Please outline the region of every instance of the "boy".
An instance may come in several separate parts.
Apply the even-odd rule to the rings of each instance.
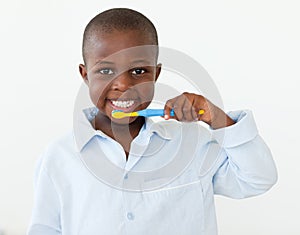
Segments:
[[[147,108],[153,98],[155,81],[159,78],[161,65],[157,63],[158,45],[155,27],[147,18],[138,12],[129,9],[119,8],[102,12],[91,20],[85,30],[83,40],[83,55],[84,63],[79,66],[80,73],[89,90],[90,98],[96,108],[84,109],[83,119],[78,119],[78,129],[51,144],[40,160],[36,171],[35,198],[32,221],[28,231],[29,235],[52,235],[56,234],[73,235],[77,234],[90,235],[102,234],[109,235],[126,234],[130,235],[151,234],[194,235],[198,234],[213,235],[217,234],[217,230],[213,194],[219,194],[234,198],[243,198],[264,193],[273,186],[277,179],[276,169],[270,152],[258,133],[250,111],[233,112],[229,115],[200,95],[189,93],[184,93],[166,102],[164,109],[164,119],[169,121],[155,123],[148,118],[134,117],[119,119],[112,117],[112,111],[117,109],[126,112],[141,110]],[[101,164],[105,159],[126,174],[121,178]],[[111,174],[108,180],[111,185],[97,179],[99,171],[101,175]],[[197,125],[197,121],[202,121],[210,125],[210,131]],[[169,168],[164,168],[172,163],[176,154],[177,164]],[[153,174],[156,169],[165,169],[162,175]],[[221,132],[226,130],[226,139],[222,143]],[[191,159],[190,164],[186,164],[186,159]],[[172,108],[176,116],[171,117]],[[173,177],[173,170],[179,174]],[[149,177],[145,172],[152,172]],[[199,115],[199,110],[205,111]],[[178,120],[171,122],[170,118]],[[116,181],[110,181],[114,176]]]

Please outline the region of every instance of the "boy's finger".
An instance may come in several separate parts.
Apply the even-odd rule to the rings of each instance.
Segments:
[[[164,108],[164,119],[166,120],[170,119],[171,115],[170,114],[171,110],[173,107],[173,102],[175,102],[171,99],[172,100],[168,100],[165,105]]]
[[[211,114],[210,114],[211,112],[209,102],[206,98],[202,98],[204,99],[200,100],[197,102],[195,104],[196,109],[198,118],[199,121],[203,121],[207,123],[210,119]],[[202,113],[199,113],[200,110],[202,110]]]
[[[195,103],[194,101],[193,108],[193,118],[195,121],[199,121],[201,120],[201,116],[203,115],[199,114],[200,109],[201,110],[203,110],[201,103],[196,101]]]
[[[179,96],[175,103],[174,102],[173,107],[175,115],[176,120],[181,121],[183,121],[184,117],[183,109],[186,98],[183,96]]]
[[[185,121],[189,122],[194,121],[192,113],[193,109],[193,107],[191,101],[187,99],[185,99],[185,101],[182,107],[183,119],[183,121]]]
[[[191,111],[193,121],[198,121],[198,112],[199,112],[197,108],[195,106],[194,108],[194,104]]]

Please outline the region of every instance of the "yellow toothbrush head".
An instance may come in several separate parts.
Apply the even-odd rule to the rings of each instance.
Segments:
[[[120,110],[113,110],[112,113],[112,117],[118,119],[124,118],[126,117],[130,117],[139,116],[138,112],[134,112],[126,113]]]

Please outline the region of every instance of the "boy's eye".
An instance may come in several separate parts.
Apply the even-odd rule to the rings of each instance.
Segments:
[[[132,69],[132,74],[136,75],[140,75],[145,73],[147,71],[145,69],[141,68],[134,68],[136,69]]]
[[[107,75],[112,75],[114,73],[112,69],[108,68],[103,68],[105,69],[101,69],[99,72],[102,74]]]

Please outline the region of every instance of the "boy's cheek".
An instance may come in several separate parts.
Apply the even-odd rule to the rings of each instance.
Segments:
[[[140,97],[142,101],[147,102],[147,101],[151,102],[154,96],[154,83],[146,83],[144,84],[139,84],[137,87],[138,92]]]
[[[95,87],[90,87],[89,93],[90,91],[90,97],[94,105],[98,106],[97,107],[103,103],[105,99],[104,95],[105,91],[105,87],[97,86],[93,86]]]

